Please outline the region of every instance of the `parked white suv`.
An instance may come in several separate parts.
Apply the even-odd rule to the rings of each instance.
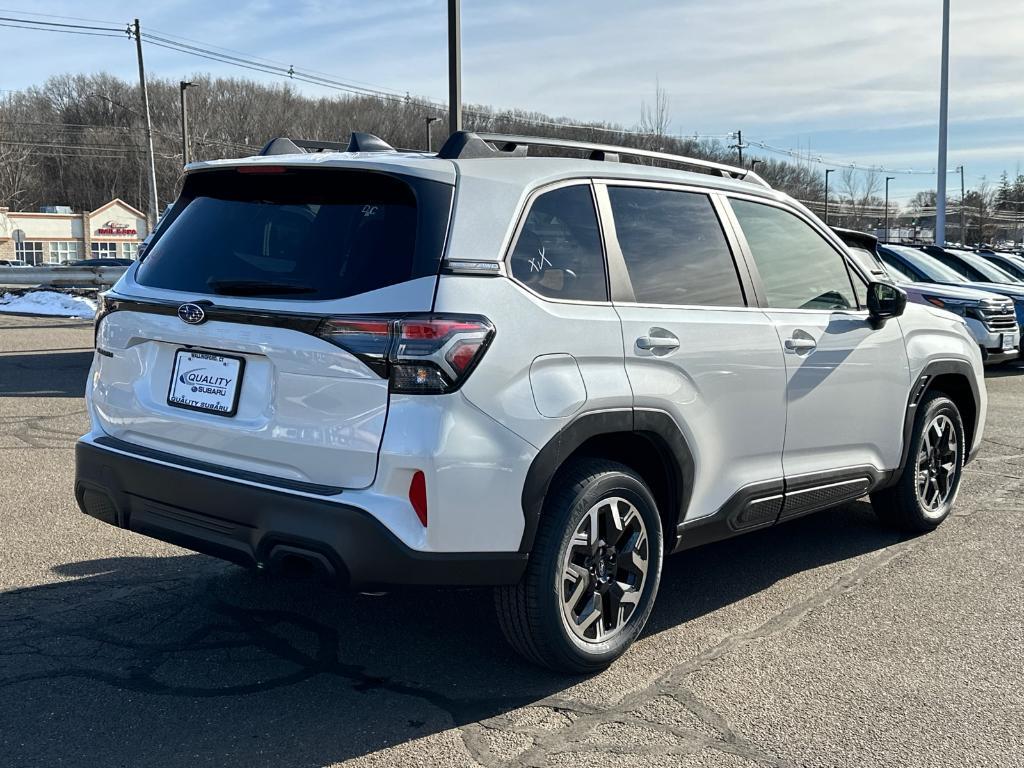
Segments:
[[[358,589],[401,584],[495,585],[499,620],[509,640],[525,657],[558,669],[587,673],[607,666],[638,636],[651,612],[666,554],[777,523],[868,494],[883,520],[913,531],[931,530],[949,515],[964,466],[980,445],[986,405],[980,352],[960,317],[911,304],[897,287],[870,281],[836,236],[800,205],[743,169],[637,150],[534,138],[456,133],[436,155],[396,152],[376,138],[357,133],[348,147],[276,139],[257,157],[191,164],[181,194],[144,254],[102,300],[87,394],[92,429],[77,445],[76,497],[84,513],[127,529],[262,569],[299,559]],[[618,161],[621,155],[686,167],[699,173]],[[527,157],[535,145],[584,157]]]

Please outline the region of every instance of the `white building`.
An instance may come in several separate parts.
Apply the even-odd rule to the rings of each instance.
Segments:
[[[19,259],[31,264],[55,264],[82,258],[133,258],[137,256],[139,244],[148,233],[145,214],[119,199],[115,199],[93,211],[78,213],[62,212],[56,213],[12,212],[0,206],[0,259]]]

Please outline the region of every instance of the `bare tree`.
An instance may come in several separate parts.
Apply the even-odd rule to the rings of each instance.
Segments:
[[[654,106],[648,105],[645,101],[641,101],[641,114],[639,128],[640,132],[648,136],[653,147],[656,148],[662,144],[671,124],[670,101],[666,91],[660,85],[660,81],[656,79]]]

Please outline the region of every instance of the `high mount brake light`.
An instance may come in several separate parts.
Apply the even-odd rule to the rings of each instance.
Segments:
[[[284,173],[288,170],[283,166],[259,165],[241,165],[236,167],[236,172],[244,174],[279,174]]]
[[[325,320],[318,331],[318,335],[352,353],[382,377],[390,377],[390,391],[403,393],[442,394],[458,389],[481,359],[494,335],[494,326],[482,316],[430,315],[411,315],[390,318],[382,317],[339,317]]]

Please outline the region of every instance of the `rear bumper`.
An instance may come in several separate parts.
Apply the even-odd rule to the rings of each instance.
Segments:
[[[102,521],[192,550],[249,566],[272,568],[295,556],[314,563],[339,583],[356,588],[396,585],[495,585],[517,583],[526,565],[527,555],[514,552],[454,553],[427,553],[410,549],[367,511],[356,506],[336,503],[215,477],[105,449],[80,441],[76,446],[75,496],[82,511]]]

